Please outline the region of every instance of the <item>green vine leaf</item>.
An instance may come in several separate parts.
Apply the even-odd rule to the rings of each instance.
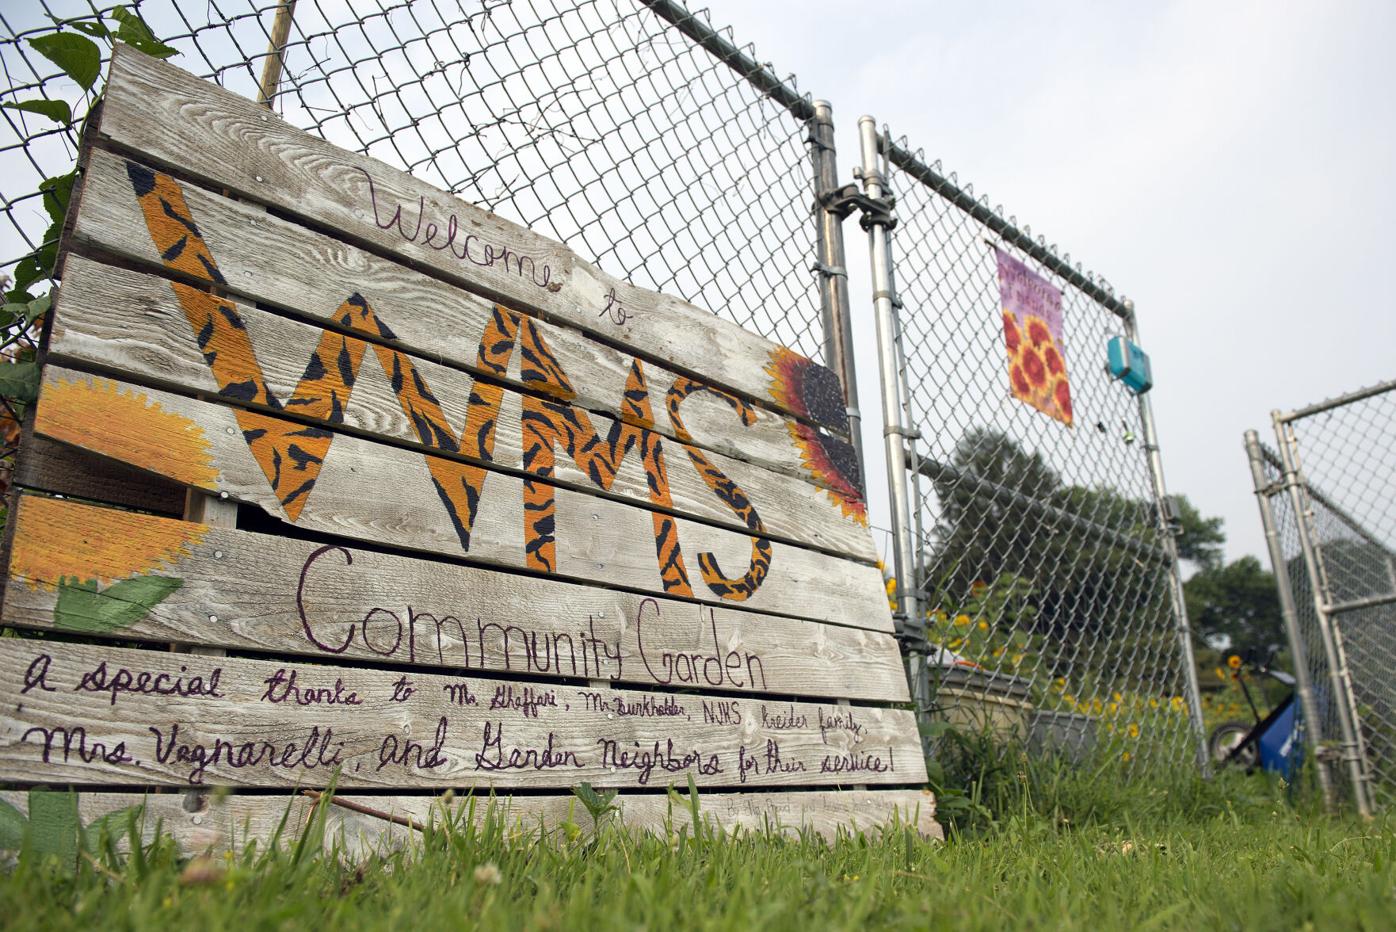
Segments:
[[[182,586],[182,578],[148,575],[117,581],[99,592],[96,581],[83,581],[67,578],[60,583],[54,618],[56,626],[65,630],[97,634],[109,633],[123,629],[141,620],[158,604]]]
[[[111,11],[108,15],[120,24],[117,33],[117,38],[150,56],[162,59],[178,54],[177,50],[159,41],[138,13],[126,7],[120,7]]]
[[[49,310],[51,306],[52,293],[50,292],[36,299],[23,301],[16,301],[8,302],[0,306],[0,327],[7,327],[18,321],[23,321],[26,326],[31,324]]]
[[[61,224],[66,215],[76,179],[76,169],[66,174],[49,178],[40,183],[39,190],[41,192],[43,205],[51,220],[56,224]]]
[[[0,397],[13,401],[26,404],[37,400],[39,385],[39,369],[36,361],[21,361],[10,364],[0,364]]]
[[[25,303],[22,315],[27,324],[31,324],[50,310],[52,301],[52,291]]]
[[[8,301],[29,301],[32,297],[27,290],[30,285],[44,277],[36,254],[31,254],[21,260],[17,265],[13,273],[14,277],[14,288],[5,294]]]
[[[617,794],[615,790],[608,792],[604,791],[598,792],[587,782],[583,782],[573,789],[574,794],[582,803],[589,813],[594,823],[599,824],[607,812],[617,808],[613,802]]]
[[[109,29],[99,19],[87,18],[65,20],[50,14],[49,18],[59,27],[68,26],[95,38],[110,38],[111,34]]]
[[[71,107],[65,100],[35,99],[23,101],[0,103],[0,107],[38,114],[65,125],[71,123],[72,119]]]
[[[85,90],[91,90],[100,72],[101,54],[97,45],[86,37],[70,33],[61,32],[38,36],[28,41],[30,46],[61,69],[69,77]]]

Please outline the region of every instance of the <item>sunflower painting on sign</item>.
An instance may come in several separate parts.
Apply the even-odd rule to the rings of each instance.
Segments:
[[[1070,387],[1063,353],[1061,292],[1019,260],[995,246],[1011,395],[1069,426],[1074,423]]]

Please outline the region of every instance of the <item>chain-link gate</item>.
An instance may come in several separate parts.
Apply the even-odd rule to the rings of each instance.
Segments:
[[[898,573],[915,584],[901,593],[909,636],[925,641],[924,695],[942,714],[1025,736],[1030,744],[1079,756],[1091,752],[1141,764],[1175,764],[1193,752],[1204,763],[1196,672],[1178,572],[1176,547],[1147,392],[1137,398],[1104,370],[1108,337],[1136,338],[1133,307],[994,208],[863,118],[861,173],[866,194],[885,202],[889,212],[870,219],[874,286],[883,361],[885,427],[896,536],[904,543]],[[1020,332],[1003,305],[996,248],[1023,262],[1061,291],[1062,333]],[[1039,379],[1057,395],[1054,418],[1013,396],[1013,382]]]
[[[1396,791],[1396,663],[1396,445],[1396,384],[1395,380],[1288,413],[1275,412],[1272,418],[1278,452],[1262,444],[1254,430],[1245,436],[1294,663],[1301,676],[1298,688],[1304,713],[1306,745],[1315,758],[1323,792],[1331,802],[1341,791],[1363,815],[1390,804]]]
[[[982,706],[1028,740],[1076,754],[1090,745],[1128,761],[1189,759],[1200,711],[1148,397],[1136,399],[1099,371],[1107,334],[1132,334],[1133,313],[1104,283],[1084,275],[904,148],[882,141],[883,175],[865,152],[864,192],[839,187],[830,107],[808,98],[707,22],[672,0],[137,0],[133,5],[160,39],[181,52],[175,63],[276,108],[290,122],[343,147],[368,154],[561,241],[615,275],[680,296],[825,363],[843,376],[855,443],[859,436],[842,219],[861,211],[881,278],[874,306],[892,358],[883,374],[891,446],[895,556],[907,601],[903,636],[911,651],[914,697],[943,706]],[[1070,429],[1010,400],[989,240],[1001,245],[1049,276],[1067,295],[1065,346],[1076,423]],[[6,108],[0,133],[0,253],[6,270],[41,248],[50,216],[40,183],[72,168],[78,128]],[[41,0],[0,16],[0,57],[11,86],[3,99],[64,98],[79,118],[92,101],[26,44],[56,21],[107,13],[92,0]],[[894,251],[885,193],[898,199]],[[953,654],[975,663],[941,666]]]

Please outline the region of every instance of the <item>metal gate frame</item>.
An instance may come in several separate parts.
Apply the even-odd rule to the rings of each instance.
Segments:
[[[894,168],[930,188],[961,212],[1117,317],[1129,341],[1138,341],[1137,318],[1133,303],[1116,295],[1015,224],[900,145],[894,144],[885,128],[880,134],[873,116],[859,118],[860,164],[854,173],[861,179],[864,198],[862,225],[868,232],[875,328],[878,350],[885,454],[892,515],[892,546],[897,583],[898,625],[908,652],[913,697],[919,708],[928,709],[936,690],[936,678],[927,659],[933,648],[927,633],[927,606],[921,603],[927,582],[922,577],[926,537],[921,524],[921,495],[917,483],[926,470],[918,456],[916,441],[922,439],[913,414],[896,270],[898,261],[891,234],[896,224],[895,201],[889,180]],[[1182,673],[1194,755],[1200,772],[1207,774],[1209,762],[1190,626],[1187,615],[1176,540],[1179,531],[1165,482],[1150,393],[1137,395],[1137,417],[1146,458],[1156,537],[1147,541],[1131,539],[1122,543],[1161,551],[1166,568],[1169,611]],[[1055,519],[1080,528],[1091,523],[1042,501],[1025,501],[1040,511],[1056,511]],[[1109,528],[1087,527],[1086,533],[1123,536]],[[1025,498],[1011,490],[995,488],[989,494]]]
[[[1300,426],[1321,415],[1340,415],[1348,408],[1373,399],[1396,398],[1395,379],[1288,412],[1272,411],[1272,422],[1278,454],[1264,447],[1255,431],[1246,431],[1245,442],[1296,673],[1304,717],[1305,743],[1313,757],[1326,806],[1333,809],[1339,791],[1329,767],[1336,763],[1341,767],[1353,805],[1362,817],[1370,817],[1378,806],[1373,771],[1379,766],[1365,737],[1362,707],[1344,636],[1344,616],[1396,604],[1396,552],[1357,516],[1315,485],[1301,461]],[[1344,569],[1341,553],[1324,554],[1325,536],[1317,520],[1320,511],[1340,523],[1345,533],[1383,555],[1386,590],[1342,599],[1333,574]],[[1281,535],[1282,526],[1293,531],[1310,601],[1302,607],[1294,595],[1296,586]],[[1312,638],[1305,636],[1304,621],[1312,617],[1320,653],[1311,655]],[[1320,688],[1327,688],[1333,715],[1326,718],[1317,694]],[[1292,525],[1276,515],[1275,499],[1287,507]],[[1354,451],[1332,449],[1349,465]],[[1311,454],[1323,449],[1322,438],[1311,438]],[[1346,496],[1346,483],[1329,490]]]

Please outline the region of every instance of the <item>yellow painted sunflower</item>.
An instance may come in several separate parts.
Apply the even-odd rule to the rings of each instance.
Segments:
[[[198,523],[146,517],[112,509],[82,509],[81,520],[76,520],[75,507],[60,500],[34,497],[22,499],[18,521],[25,532],[15,537],[10,568],[11,579],[21,579],[32,589],[54,590],[63,580],[95,581],[102,585],[172,565],[205,537],[207,526]]]
[[[79,376],[68,381],[53,381],[44,385],[36,412],[35,431],[55,439],[165,476],[179,483],[209,490],[215,489],[219,473],[212,462],[210,444],[198,424],[177,412],[167,411],[136,389],[123,389],[109,380],[93,376]]]

